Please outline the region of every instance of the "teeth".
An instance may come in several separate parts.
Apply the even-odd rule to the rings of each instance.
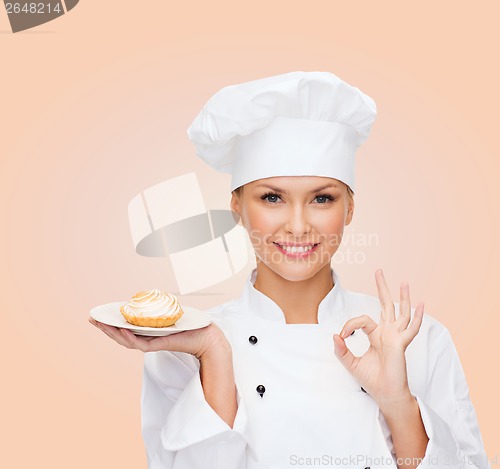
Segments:
[[[297,247],[295,246],[284,246],[280,245],[280,247],[281,247],[288,252],[294,253],[297,252],[304,252],[308,251],[314,247],[314,245],[304,246]]]

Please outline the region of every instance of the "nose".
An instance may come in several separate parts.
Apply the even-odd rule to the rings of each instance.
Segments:
[[[309,223],[306,209],[299,205],[290,208],[287,220],[284,227],[287,232],[292,234],[297,237],[301,237],[303,234],[308,233],[311,229],[310,223]]]

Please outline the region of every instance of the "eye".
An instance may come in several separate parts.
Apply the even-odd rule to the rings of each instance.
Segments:
[[[261,199],[273,204],[276,204],[280,198],[279,194],[272,192],[268,192],[261,196]],[[336,198],[328,194],[320,194],[315,197],[315,200],[317,200],[319,204],[325,205],[329,202],[336,200]]]
[[[315,199],[322,199],[322,201],[317,201],[321,204],[325,204],[329,202],[329,201],[333,201],[336,199],[328,194],[321,194],[317,196],[316,195]]]
[[[279,199],[280,198],[278,194],[270,192],[267,193],[261,196],[262,201],[263,200],[266,200],[271,203],[275,203],[278,201],[275,199]]]

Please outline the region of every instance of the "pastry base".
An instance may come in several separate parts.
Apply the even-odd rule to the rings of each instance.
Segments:
[[[159,328],[168,327],[174,325],[177,321],[183,314],[182,310],[175,314],[167,317],[139,317],[131,315],[125,312],[122,305],[122,307],[120,307],[120,311],[128,323],[138,326]]]

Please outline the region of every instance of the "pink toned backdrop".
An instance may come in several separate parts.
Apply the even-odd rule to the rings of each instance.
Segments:
[[[140,399],[142,353],[120,347],[87,322],[88,310],[98,304],[126,299],[141,288],[176,289],[174,275],[166,260],[141,257],[134,253],[128,225],[127,204],[137,193],[168,178],[196,170],[208,208],[229,208],[229,177],[212,171],[196,158],[185,131],[206,100],[222,86],[294,70],[329,70],[376,99],[379,114],[370,138],[358,154],[355,218],[347,233],[375,234],[379,242],[368,246],[347,246],[363,255],[361,263],[340,262],[337,267],[344,288],[375,294],[374,270],[383,267],[395,300],[401,280],[409,280],[413,305],[425,299],[427,312],[449,327],[461,357],[490,459],[500,452],[498,386],[499,275],[499,178],[498,109],[500,105],[497,20],[500,10],[496,1],[461,3],[453,1],[408,3],[396,1],[354,2],[313,1],[306,4],[279,0],[272,2],[104,2],[85,0],[67,15],[35,29],[12,35],[4,10],[0,9],[1,106],[0,171],[0,270],[2,314],[2,441],[7,446],[0,456],[1,467],[122,467],[147,468],[140,430]],[[249,269],[227,282],[181,299],[184,303],[203,308],[237,296]]]

